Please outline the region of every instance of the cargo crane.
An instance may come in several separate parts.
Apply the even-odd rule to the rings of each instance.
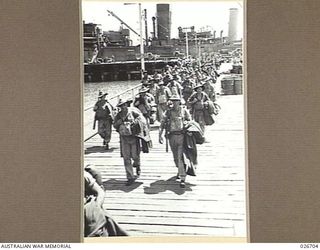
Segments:
[[[137,32],[132,28],[125,22],[113,12],[109,10],[107,10],[108,13],[119,21],[120,21],[120,23],[124,25],[135,34],[139,37],[140,37],[140,34]],[[145,40],[144,37],[143,40]]]
[[[143,41],[147,41],[143,38],[142,31],[142,18],[141,3],[139,3],[139,18],[140,30],[140,34],[139,34],[132,28],[127,24],[113,12],[109,10],[107,10],[107,12],[121,22],[121,24],[125,25],[128,29],[135,33],[140,39],[140,51],[141,69],[141,78],[143,75],[144,70],[145,71],[144,53],[144,48]]]

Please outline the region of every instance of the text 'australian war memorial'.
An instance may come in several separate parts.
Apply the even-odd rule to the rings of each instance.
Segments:
[[[84,237],[132,236],[183,236],[246,237],[244,134],[244,118],[242,34],[238,26],[242,24],[242,2],[217,3],[213,2],[191,2],[183,6],[182,3],[112,3],[100,2],[83,4],[84,78],[84,120],[83,125],[84,144],[85,214]],[[204,13],[200,19],[192,15],[201,7]],[[110,30],[111,25],[119,25],[119,30]],[[106,24],[97,23],[107,20]]]

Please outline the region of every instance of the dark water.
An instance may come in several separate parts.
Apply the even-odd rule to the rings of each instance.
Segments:
[[[136,81],[115,81],[109,82],[89,83],[85,83],[84,86],[84,110],[85,108],[93,106],[97,99],[99,91],[100,90],[103,92],[107,92],[109,97],[113,96],[130,88],[134,86],[139,84],[141,82],[138,80]]]

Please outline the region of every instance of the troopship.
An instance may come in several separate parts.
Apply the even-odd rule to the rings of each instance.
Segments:
[[[99,24],[91,23],[83,23],[84,58],[84,72],[85,82],[95,82],[121,80],[136,80],[141,78],[142,71],[146,71],[149,75],[162,70],[166,64],[172,65],[176,64],[180,58],[192,57],[207,62],[213,63],[218,67],[223,62],[227,62],[233,60],[231,55],[241,53],[242,45],[242,40],[236,40],[236,36],[238,9],[234,8],[230,9],[228,37],[223,35],[223,29],[217,37],[216,32],[208,26],[196,31],[195,26],[178,28],[178,38],[171,38],[171,17],[170,4],[156,4],[156,16],[152,16],[152,29],[151,36],[148,35],[147,14],[147,9],[144,10],[145,30],[144,35],[140,29],[140,34],[132,28],[115,13],[109,10],[108,13],[118,20],[121,24],[119,31],[103,31]],[[130,36],[130,31],[142,37],[140,45],[134,46]],[[142,56],[144,61],[142,67],[141,60]],[[240,68],[238,73],[242,73]]]

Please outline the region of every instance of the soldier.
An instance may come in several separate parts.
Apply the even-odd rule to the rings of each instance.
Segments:
[[[204,113],[204,109],[208,104],[209,99],[206,93],[203,92],[204,87],[200,84],[199,84],[193,88],[197,92],[195,92],[189,97],[188,101],[190,104],[192,108],[192,118],[197,122],[198,122],[204,133],[205,130],[205,124]]]
[[[148,94],[149,88],[145,87],[142,87],[139,91],[139,95],[135,98],[134,105],[136,107],[139,109],[145,118],[149,127],[150,122],[150,118],[152,107],[155,103],[154,97],[149,93]]]
[[[180,85],[182,83],[181,78],[179,75],[179,73],[177,70],[176,72],[172,74],[173,78],[173,80],[179,83]]]
[[[169,65],[165,65],[164,70],[165,73],[171,73],[172,67]]]
[[[187,74],[188,72],[184,67],[180,72],[181,82],[183,83],[187,78]]]
[[[182,86],[183,88],[183,92],[182,90],[183,97],[188,107],[188,102],[187,102],[189,98],[192,94],[193,92],[193,88],[195,84],[194,81],[189,78],[188,78],[183,82]]]
[[[163,131],[166,127],[166,135],[169,141],[170,146],[173,156],[175,164],[178,169],[177,179],[180,179],[180,187],[184,188],[185,186],[186,170],[185,170],[183,154],[184,132],[183,133],[184,125],[184,121],[190,121],[191,117],[188,111],[185,107],[181,106],[181,98],[176,95],[169,99],[171,107],[166,111],[161,123],[159,130],[159,143],[162,144],[163,142],[163,136],[162,138]]]
[[[204,85],[203,83],[204,91],[207,95],[208,95],[209,99],[213,102],[217,101],[216,100],[215,88],[214,87],[211,83],[212,79],[211,77],[208,77],[204,79]]]
[[[162,75],[159,73],[155,73],[153,77],[154,77],[155,82],[157,83],[162,80]]]
[[[171,96],[171,92],[168,87],[166,87],[163,81],[160,81],[158,84],[159,88],[156,95],[156,100],[158,115],[158,121],[161,121],[163,118],[164,113],[167,109],[168,107],[167,103],[169,99]]]
[[[103,188],[98,184],[94,176],[91,175],[89,171],[84,171],[85,190],[84,199],[84,237],[117,236],[128,236],[127,232],[119,226],[117,222],[111,217],[103,207],[105,197],[105,193]]]
[[[148,75],[147,71],[143,71],[143,75],[141,81],[142,86],[147,87],[149,84],[149,82],[152,77],[149,75]]]
[[[153,97],[150,97],[151,103],[150,102],[151,109],[148,121],[150,125],[151,124],[155,124],[154,123],[157,119],[157,104],[156,106],[157,101],[156,99],[157,93],[159,89],[158,83],[159,81],[155,78],[153,78],[149,80],[149,84],[148,86],[149,90],[147,94],[149,93]]]
[[[134,125],[144,120],[143,115],[135,108],[130,107],[132,100],[123,101],[120,99],[117,106],[120,110],[118,114],[115,116],[114,127],[120,135],[120,143],[121,155],[124,159],[124,163],[127,179],[126,185],[129,186],[133,184],[136,178],[133,172],[133,167],[136,168],[137,177],[139,177],[141,172],[140,161],[140,153],[141,151],[139,138],[133,134],[133,125]],[[131,158],[134,162],[132,164]]]
[[[147,81],[149,79],[148,72],[147,71],[143,71],[143,73],[142,80]]]
[[[159,88],[157,83],[160,81],[156,80],[156,78],[153,78],[149,80],[148,89],[149,87],[149,93],[155,98],[156,98],[156,94]]]
[[[113,108],[109,102],[105,99],[107,93],[103,93],[99,91],[98,101],[96,103],[93,110],[94,110],[95,114],[93,129],[95,129],[95,125],[97,120],[98,122],[98,133],[101,137],[103,140],[103,144],[107,150],[108,148],[109,150],[109,143],[111,139],[112,126],[113,118]]]
[[[170,74],[169,76],[168,74],[167,81],[168,79],[168,84],[167,86],[170,90],[173,96],[174,95],[179,95],[177,96],[182,97],[182,87],[178,82],[174,80],[173,76]]]

